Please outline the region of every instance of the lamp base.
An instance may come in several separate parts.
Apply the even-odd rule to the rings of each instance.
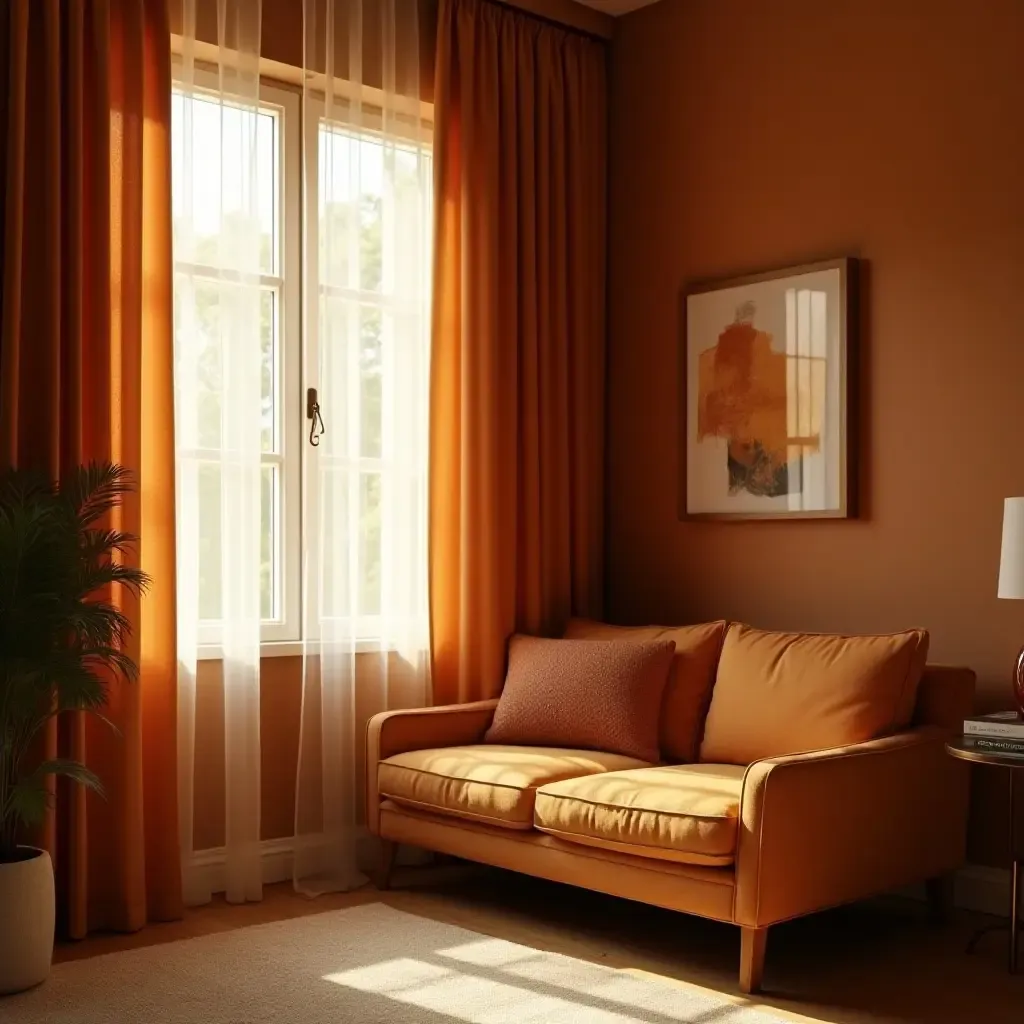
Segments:
[[[1018,718],[1024,720],[1024,646],[1022,646],[1018,654],[1015,666],[1013,684],[1013,688],[1015,703],[1017,708]]]

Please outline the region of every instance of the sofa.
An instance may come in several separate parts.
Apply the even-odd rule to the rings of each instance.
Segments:
[[[387,887],[396,844],[405,844],[733,924],[741,928],[739,989],[747,994],[761,989],[768,930],[777,923],[921,882],[937,912],[948,895],[950,874],[964,862],[969,781],[966,766],[944,754],[944,743],[972,710],[975,676],[970,669],[926,664],[928,636],[921,630],[877,638],[771,633],[724,621],[683,627],[622,627],[574,619],[565,636],[576,643],[674,641],[671,670],[658,707],[658,757],[647,761],[601,750],[487,742],[499,700],[386,712],[369,721],[367,740],[368,828],[383,841],[379,886]]]

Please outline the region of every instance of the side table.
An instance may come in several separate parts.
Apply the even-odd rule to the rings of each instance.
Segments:
[[[1012,974],[1016,971],[1018,956],[1018,941],[1021,927],[1019,919],[1019,890],[1021,862],[1017,856],[1015,817],[1015,777],[1018,770],[1024,769],[1024,757],[980,750],[967,743],[963,736],[949,741],[946,745],[946,750],[949,755],[965,761],[1008,769],[1009,783],[1008,814],[1009,851],[1011,867],[1011,881],[1009,935],[1009,970]],[[1005,929],[1007,925],[995,925],[981,930],[974,937],[968,947],[968,952],[973,951],[978,939],[985,933]]]

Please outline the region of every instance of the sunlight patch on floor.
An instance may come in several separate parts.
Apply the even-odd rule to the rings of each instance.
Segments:
[[[475,1024],[540,1024],[544,1022],[585,1022],[589,1024],[758,1024],[772,1020],[747,1005],[724,1005],[692,988],[684,997],[679,988],[645,977],[551,953],[541,952],[494,938],[438,949],[432,956],[399,958],[322,976],[325,981]]]

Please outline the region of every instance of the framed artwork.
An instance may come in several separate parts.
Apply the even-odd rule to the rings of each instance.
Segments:
[[[851,518],[855,513],[851,418],[854,407],[853,381],[857,348],[857,260],[842,258],[745,277],[694,286],[684,292],[684,336],[682,357],[683,417],[681,432],[680,514],[682,518],[749,519]]]

